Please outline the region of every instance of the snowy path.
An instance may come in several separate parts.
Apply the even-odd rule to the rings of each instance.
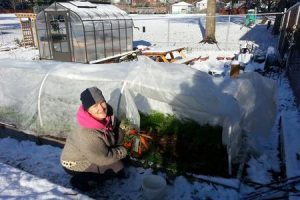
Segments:
[[[283,72],[278,78],[278,101],[277,118],[272,129],[269,138],[257,137],[256,138],[263,148],[265,153],[255,158],[253,156],[248,163],[247,174],[246,178],[249,180],[262,185],[295,177],[300,176],[300,163],[296,158],[296,153],[299,153],[300,148],[299,144],[300,138],[299,132],[300,122],[300,115],[295,102],[293,93],[289,85],[289,81]],[[270,198],[288,199],[288,193],[284,193],[279,191],[282,187],[278,184],[274,184],[273,186],[279,187],[279,190],[273,190],[267,187],[260,188],[258,191],[251,188],[244,184],[241,189],[242,197],[248,197],[249,199],[266,198]],[[279,147],[279,136],[281,133],[285,141],[283,142],[284,148],[282,154],[285,154],[280,156]],[[299,192],[295,193],[290,193],[290,195],[296,194],[299,196],[294,196],[289,199],[300,199]],[[285,165],[286,175],[282,174],[280,167]],[[279,156],[285,157],[286,158],[282,161],[286,163],[281,163]],[[297,188],[299,191],[300,185],[298,184]],[[253,194],[249,196],[250,192]],[[282,129],[280,132],[280,126]]]

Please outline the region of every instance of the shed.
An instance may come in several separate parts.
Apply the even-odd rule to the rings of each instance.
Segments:
[[[83,2],[72,1],[68,2],[55,2],[37,15],[37,30],[39,46],[40,58],[45,59],[74,62],[87,63],[126,52],[132,50],[133,30],[132,31],[133,24],[132,20],[126,12],[110,4],[95,4],[88,2]]]
[[[182,1],[183,2],[176,3],[172,5],[172,14],[183,14],[190,13],[192,12],[192,8],[194,7],[193,5]]]

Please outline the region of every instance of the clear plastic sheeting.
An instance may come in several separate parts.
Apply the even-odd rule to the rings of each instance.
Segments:
[[[276,110],[276,83],[255,73],[246,73],[233,80],[213,77],[205,73],[181,65],[173,64],[157,63],[146,57],[140,56],[138,61],[116,64],[89,65],[76,63],[63,63],[51,61],[20,61],[0,60],[0,121],[17,125],[21,129],[31,130],[38,134],[48,134],[60,137],[64,137],[76,127],[76,112],[80,104],[79,94],[88,87],[96,86],[102,90],[105,97],[112,106],[116,115],[122,119],[126,117],[139,127],[140,120],[139,111],[148,113],[152,110],[173,114],[180,118],[190,118],[202,124],[208,123],[213,125],[217,124],[223,126],[223,142],[227,147],[231,158],[236,158],[239,152],[242,133],[250,133],[268,134],[272,125]]]

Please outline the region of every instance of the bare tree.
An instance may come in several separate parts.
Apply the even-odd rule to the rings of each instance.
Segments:
[[[207,2],[207,6],[206,23],[205,38],[200,42],[205,43],[213,44],[218,42],[216,40],[215,38],[215,34],[216,20],[215,16],[216,12],[216,0],[208,0]]]
[[[10,7],[15,11],[16,11],[16,4],[17,4],[16,0],[9,0]]]

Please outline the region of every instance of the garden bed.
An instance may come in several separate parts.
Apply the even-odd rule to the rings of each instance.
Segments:
[[[147,137],[143,138],[147,141],[148,147],[142,145],[143,149],[142,153],[138,154],[133,148],[129,151],[131,163],[134,165],[141,166],[147,168],[151,168],[155,171],[164,171],[169,175],[173,176],[182,175],[189,173],[228,177],[228,168],[226,147],[222,143],[222,126],[201,125],[194,121],[188,119],[180,120],[172,115],[166,115],[156,112],[152,112],[151,114],[147,115],[140,113],[141,119],[141,133]],[[130,126],[128,121],[123,122],[126,126]],[[147,136],[151,136],[150,140]]]

